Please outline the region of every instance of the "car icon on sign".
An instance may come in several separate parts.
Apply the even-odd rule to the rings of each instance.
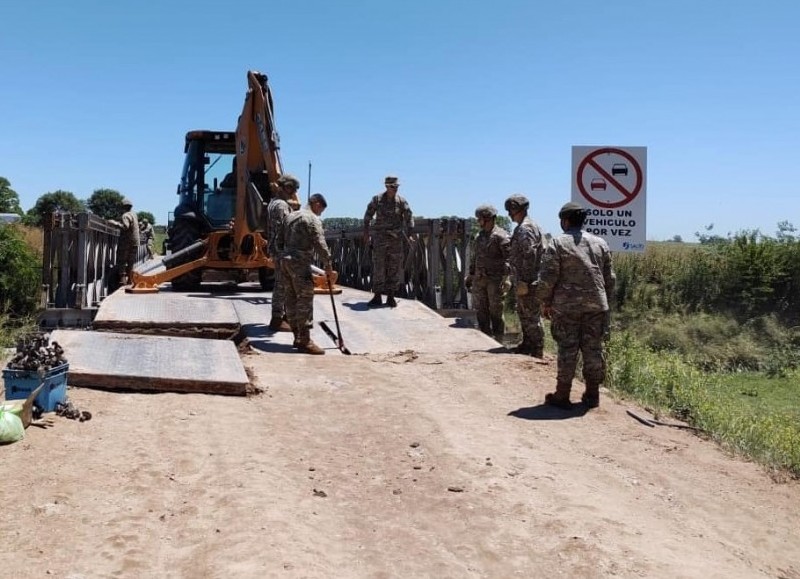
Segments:
[[[628,166],[624,163],[613,163],[611,171],[612,176],[615,175],[623,175],[628,176]]]
[[[605,180],[601,178],[593,178],[590,183],[590,188],[592,191],[597,190],[601,190],[605,191],[607,187],[607,184]]]

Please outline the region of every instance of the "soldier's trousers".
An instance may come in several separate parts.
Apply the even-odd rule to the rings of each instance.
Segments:
[[[120,271],[125,283],[132,283],[132,275],[136,261],[139,246],[135,245],[124,247],[119,247],[119,259]]]
[[[605,376],[605,359],[603,349],[603,341],[607,328],[608,312],[579,313],[575,312],[554,312],[551,323],[551,333],[558,346],[558,357],[557,378],[558,386],[565,389],[570,385],[575,374],[578,352],[581,352],[583,360],[583,374],[584,382],[588,385],[597,386],[604,382]]]
[[[529,293],[523,296],[517,295],[517,312],[520,322],[523,338],[523,343],[528,343],[534,352],[542,350],[544,343],[544,329],[541,317],[541,304],[532,291],[529,291]]]
[[[285,277],[280,266],[276,266],[274,270],[274,282],[272,296],[271,314],[272,318],[283,318],[285,311]]]
[[[473,304],[476,314],[479,328],[483,333],[501,340],[505,330],[503,315],[504,296],[503,287],[503,277],[494,277],[480,276],[475,278],[472,285]]]
[[[284,303],[288,321],[293,330],[299,331],[312,325],[313,321],[313,310],[314,288],[310,264],[304,261],[287,259],[282,259],[280,263],[283,275],[285,296]]]
[[[374,293],[395,294],[403,280],[405,256],[402,238],[384,235],[377,235],[373,238],[372,257],[372,287]]]

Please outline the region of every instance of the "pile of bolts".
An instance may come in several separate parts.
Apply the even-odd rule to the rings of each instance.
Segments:
[[[16,352],[7,365],[8,369],[30,371],[40,373],[44,373],[67,362],[63,349],[56,341],[50,342],[50,334],[38,332],[21,337],[17,342]]]

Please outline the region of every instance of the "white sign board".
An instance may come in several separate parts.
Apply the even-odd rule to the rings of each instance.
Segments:
[[[646,171],[647,147],[610,147],[572,146],[572,187],[571,200],[590,210],[583,229],[604,238],[612,251],[644,251],[646,239]]]

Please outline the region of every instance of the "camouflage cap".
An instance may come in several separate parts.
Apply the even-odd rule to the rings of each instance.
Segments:
[[[495,207],[491,205],[487,204],[483,204],[478,207],[475,211],[475,218],[493,218],[497,215],[497,211]]]
[[[140,222],[142,223],[140,224],[146,224],[144,225],[148,224],[148,219],[146,218],[142,218]]]
[[[121,204],[124,207],[132,207],[133,205],[131,201],[126,197],[123,197]]]
[[[284,174],[279,177],[278,182],[279,186],[283,187],[292,186],[296,189],[299,189],[300,183],[298,179],[294,176],[290,174]]]
[[[579,213],[584,211],[583,207],[577,203],[573,202],[569,202],[562,206],[559,212],[559,218],[561,218],[572,213]]]
[[[309,198],[309,203],[312,203],[317,202],[321,203],[324,208],[327,208],[327,202],[324,196],[320,193],[313,193]]]
[[[510,211],[527,210],[530,204],[528,198],[521,194],[514,194],[507,198],[504,206],[506,211]]]
[[[390,176],[386,176],[384,181],[385,185],[399,185],[399,182],[398,177],[393,175],[388,175]]]

